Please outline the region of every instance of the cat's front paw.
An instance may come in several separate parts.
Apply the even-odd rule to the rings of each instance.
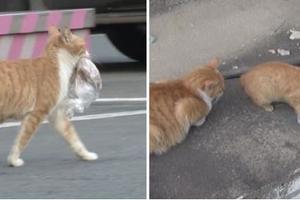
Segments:
[[[195,123],[194,122],[194,126],[199,126],[203,125],[206,119],[205,117],[203,118]]]
[[[80,158],[83,160],[92,161],[93,160],[97,160],[98,159],[98,155],[96,153],[92,152],[88,152],[82,155],[80,155]]]
[[[19,167],[24,165],[24,161],[22,159],[18,158],[16,159],[8,158],[8,162],[9,166],[14,167]]]
[[[265,111],[269,112],[273,112],[274,108],[272,105],[264,105],[263,107]]]

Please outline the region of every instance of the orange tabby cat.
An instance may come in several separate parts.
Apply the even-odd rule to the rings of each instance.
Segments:
[[[85,44],[83,39],[73,34],[67,28],[61,32],[52,26],[49,30],[49,39],[43,56],[36,59],[24,59],[12,61],[0,61],[0,122],[10,118],[22,119],[22,123],[21,128],[8,157],[8,163],[12,166],[22,166],[24,163],[20,156],[22,152],[42,121],[47,118],[53,124],[56,129],[64,138],[79,157],[85,160],[93,160],[97,159],[97,154],[88,151],[82,143],[74,128],[65,115],[62,103],[67,96],[70,78],[74,70],[76,64],[81,57],[87,55]]]
[[[212,107],[212,102],[218,99],[223,94],[224,86],[224,78],[218,70],[219,61],[217,59],[213,59],[206,65],[196,70],[180,79],[150,84],[150,153],[160,154],[167,151],[171,147],[179,143],[184,139],[192,125],[201,126],[205,121],[205,119]]]
[[[295,66],[286,63],[276,62],[268,62],[266,63],[260,64],[254,67],[248,72],[242,75],[240,80],[241,84],[245,91],[250,97],[256,105],[263,107],[267,111],[273,111],[274,107],[270,104],[273,102],[284,102],[292,106],[297,114],[297,120],[300,124],[300,86],[299,82],[300,78],[300,69]]]

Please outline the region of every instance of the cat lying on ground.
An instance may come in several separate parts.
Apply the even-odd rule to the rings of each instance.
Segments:
[[[183,141],[192,125],[201,126],[205,121],[206,117],[212,108],[212,102],[217,100],[223,93],[224,89],[224,79],[218,69],[219,61],[216,59],[212,59],[207,65],[200,67],[194,71],[180,79],[154,83],[150,84],[150,153],[160,154],[165,152],[173,146]]]

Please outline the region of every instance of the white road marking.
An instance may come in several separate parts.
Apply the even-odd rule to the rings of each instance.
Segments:
[[[76,116],[71,119],[71,121],[83,121],[96,119],[100,119],[117,117],[130,116],[135,115],[139,115],[146,114],[146,110],[136,110],[134,111],[127,111],[111,113],[96,114],[90,115]],[[7,123],[0,124],[0,128],[4,128],[20,126],[22,124],[19,122],[5,122]],[[48,121],[44,121],[43,124],[48,123]]]
[[[129,116],[136,115],[146,114],[146,110],[137,110],[135,111],[126,111],[122,112],[112,113],[96,114],[92,115],[76,116],[71,119],[71,121],[82,121],[94,119],[112,118],[115,117]]]
[[[145,101],[148,99],[146,98],[99,98],[94,101],[96,102],[129,102],[133,101],[131,102],[137,101],[135,102],[141,101]]]

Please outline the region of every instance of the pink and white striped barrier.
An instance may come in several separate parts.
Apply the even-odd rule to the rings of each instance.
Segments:
[[[74,10],[58,10],[44,11],[32,12],[12,13],[0,14],[0,59],[34,58],[40,56],[43,52],[43,50],[47,41],[47,31],[49,26],[68,27],[76,34],[85,38],[85,39],[89,48],[90,43],[90,35],[89,28],[93,27],[95,22],[95,13],[94,9],[76,9]]]

